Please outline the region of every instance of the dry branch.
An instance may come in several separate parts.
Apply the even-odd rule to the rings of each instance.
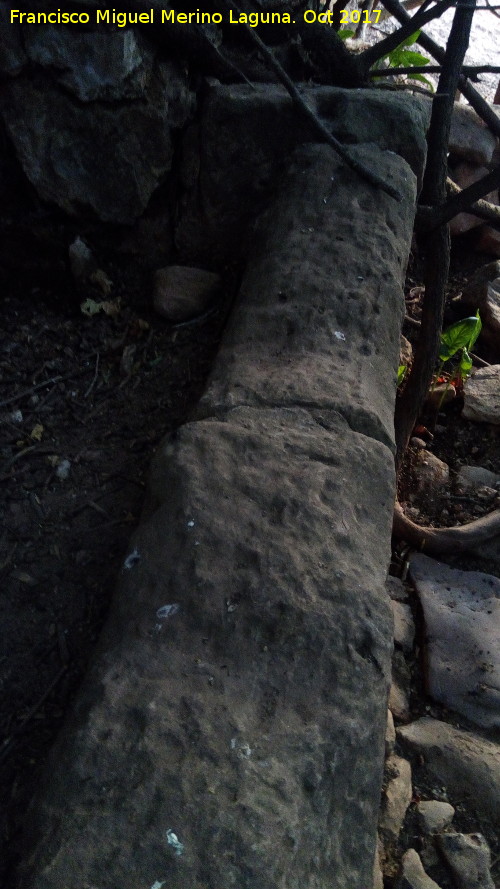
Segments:
[[[393,533],[396,538],[403,540],[414,548],[431,555],[455,554],[473,550],[500,535],[500,510],[496,510],[488,515],[460,527],[438,529],[431,527],[420,526],[411,521],[405,514],[400,504],[396,503],[394,511],[393,524]]]

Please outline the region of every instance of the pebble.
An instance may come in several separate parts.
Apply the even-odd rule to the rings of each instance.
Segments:
[[[383,795],[379,824],[379,829],[384,837],[393,842],[397,842],[403,823],[407,809],[412,799],[412,780],[410,763],[405,759],[393,754],[386,759],[385,773],[388,778],[385,791]]]
[[[404,855],[402,859],[402,868],[401,873],[395,885],[395,889],[440,889],[439,885],[427,875],[425,871],[418,853],[413,849],[409,849]]]
[[[415,627],[411,608],[407,605],[397,601],[392,601],[392,606],[394,621],[394,640],[396,645],[402,648],[404,652],[409,653],[413,650],[414,639],[415,635]]]
[[[436,800],[429,800],[427,801],[420,801],[417,805],[418,820],[424,833],[429,834],[434,834],[440,832],[451,823],[455,813],[455,809],[448,803]]]
[[[398,727],[396,734],[403,746],[422,757],[427,769],[438,783],[445,785],[451,801],[458,800],[474,815],[491,821],[496,828],[500,830],[500,744],[483,738],[472,732],[456,728],[449,724],[431,717],[424,717],[406,726]]]

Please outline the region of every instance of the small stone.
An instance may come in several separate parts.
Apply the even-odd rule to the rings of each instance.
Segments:
[[[387,723],[385,741],[385,750],[386,758],[391,755],[394,751],[396,736],[394,723],[393,716],[390,710],[388,708],[387,715]]]
[[[409,849],[403,856],[401,873],[395,885],[395,889],[440,889],[439,885],[427,875],[417,852],[413,849]]]
[[[463,465],[459,471],[456,480],[458,484],[464,487],[472,487],[477,488],[483,486],[488,486],[493,489],[500,480],[500,476],[481,466],[467,466]]]
[[[410,561],[410,574],[422,604],[426,633],[426,683],[429,694],[437,701],[457,711],[476,724],[486,728],[500,728],[499,692],[500,686],[500,578],[476,571],[464,571],[450,567],[422,554],[412,554]]]
[[[482,834],[472,834],[450,833],[441,835],[438,839],[439,845],[450,869],[457,882],[460,889],[495,889],[495,885],[491,877],[490,869],[491,865],[491,859],[490,850]]]
[[[379,828],[385,837],[391,841],[396,842],[399,836],[407,810],[412,798],[411,766],[407,760],[392,754],[386,761],[385,772],[387,783],[383,796],[379,824]]]
[[[412,612],[409,606],[397,601],[392,601],[392,605],[394,620],[394,640],[396,645],[400,647],[407,653],[411,652],[413,648],[415,633],[415,627]]]
[[[221,286],[221,279],[218,274],[198,268],[179,266],[170,266],[157,270],[154,279],[154,289],[153,300],[156,311],[172,323],[179,323],[203,313],[211,303]]]
[[[470,106],[455,102],[452,117],[448,148],[451,155],[476,165],[489,166],[496,148],[496,138]]]
[[[450,798],[459,800],[473,813],[479,817],[489,819],[496,828],[500,830],[500,746],[496,743],[480,737],[472,732],[458,729],[439,720],[427,716],[397,730],[397,738],[413,752],[423,758],[426,768],[440,785],[446,785]],[[433,796],[438,797],[434,791]]]
[[[408,722],[410,718],[409,698],[410,694],[411,674],[403,653],[399,650],[394,650],[392,660],[392,682],[389,695],[389,707],[395,719],[401,722]]]
[[[451,823],[455,813],[455,809],[448,803],[436,800],[429,800],[427,801],[420,801],[417,805],[417,812],[422,830],[427,834],[432,834],[440,832]]]
[[[474,370],[464,385],[464,405],[463,414],[464,418],[477,422],[482,422],[500,425],[500,365],[496,364]]]
[[[416,490],[421,494],[426,493],[430,493],[443,486],[449,481],[449,468],[447,464],[442,461],[433,454],[426,450],[418,453],[415,465]]]

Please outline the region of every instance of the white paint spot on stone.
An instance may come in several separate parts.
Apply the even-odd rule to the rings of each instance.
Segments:
[[[187,523],[187,527],[190,528],[194,527],[195,523],[194,520],[189,520]]]
[[[335,330],[334,335],[337,339],[341,341],[345,341],[346,339],[346,337],[344,333],[340,331],[336,331]]]
[[[180,857],[184,852],[184,844],[180,842],[176,834],[169,828],[166,832],[166,836],[168,845],[172,847],[175,853],[175,855]]]
[[[126,558],[124,562],[123,567],[125,570],[129,570],[139,561],[141,557],[137,549],[134,549]]]
[[[161,882],[156,880],[152,886],[151,885],[151,889],[162,889],[162,888],[166,883],[166,881],[161,881]]]
[[[178,603],[171,603],[163,606],[157,609],[156,615],[157,619],[163,621],[174,615],[179,612],[180,606]]]

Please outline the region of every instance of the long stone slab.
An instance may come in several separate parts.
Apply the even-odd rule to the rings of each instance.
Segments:
[[[391,517],[392,461],[388,448],[366,437],[353,434],[339,415],[325,416],[321,427],[303,410],[264,410],[235,409],[224,422],[210,420],[188,424],[162,447],[154,463],[149,514],[134,538],[106,635],[79,702],[74,720],[55,752],[32,828],[37,850],[35,877],[28,861],[20,885],[32,889],[136,888],[163,882],[171,889],[255,889],[320,887],[370,887],[381,777],[391,645],[392,616],[384,585]],[[169,845],[170,830],[182,846]]]
[[[252,240],[252,256],[242,282],[239,297],[218,355],[210,384],[198,407],[197,417],[210,416],[240,404],[318,407],[340,411],[354,429],[394,446],[394,392],[399,350],[400,324],[404,307],[402,287],[414,217],[415,177],[402,157],[372,145],[351,146],[352,154],[396,186],[405,198],[400,203],[360,181],[358,176],[342,164],[331,148],[321,145],[308,145],[296,150],[284,188],[261,218]]]
[[[145,515],[128,553],[106,630],[75,709],[56,748],[28,820],[16,889],[204,889],[371,889],[381,784],[392,637],[392,614],[384,583],[389,553],[394,485],[392,414],[402,306],[402,279],[410,242],[416,179],[404,159],[372,145],[354,149],[403,191],[401,204],[373,189],[338,162],[328,147],[311,145],[297,151],[277,197],[256,227],[241,295],[197,417],[162,444],[153,466]]]

